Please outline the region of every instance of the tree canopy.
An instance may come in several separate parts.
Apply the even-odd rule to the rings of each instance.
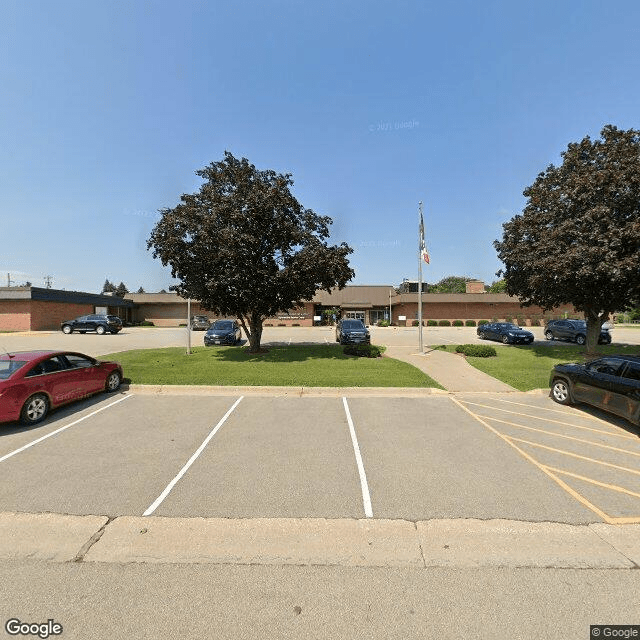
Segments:
[[[160,210],[161,218],[153,229],[147,245],[180,282],[172,288],[183,297],[198,300],[204,308],[220,314],[239,318],[249,339],[251,352],[259,351],[263,321],[279,312],[289,310],[312,298],[319,289],[329,291],[335,287],[343,288],[354,275],[347,257],[353,250],[345,243],[328,246],[330,219],[303,207],[291,193],[291,174],[279,174],[272,170],[259,170],[245,158],[237,159],[228,151],[223,159],[195,172],[204,182],[197,193],[182,195],[177,206]]]
[[[524,192],[527,201],[523,212],[503,225],[503,240],[494,242],[499,258],[505,265],[496,275],[504,275],[508,294],[518,296],[524,305],[538,305],[548,310],[565,303],[572,303],[577,310],[584,312],[587,323],[587,352],[595,351],[600,328],[612,313],[626,308],[640,299],[640,130],[620,130],[610,124],[601,130],[601,139],[591,140],[588,136],[578,143],[571,143],[562,154],[562,166],[549,165]]]
[[[472,278],[461,276],[447,276],[435,284],[429,286],[429,293],[466,293],[466,282],[470,281]]]

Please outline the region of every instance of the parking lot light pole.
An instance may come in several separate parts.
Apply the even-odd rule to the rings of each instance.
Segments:
[[[191,329],[190,325],[191,309],[191,298],[188,299],[187,310],[187,355],[191,355]]]

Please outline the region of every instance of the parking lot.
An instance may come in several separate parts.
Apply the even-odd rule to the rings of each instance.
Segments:
[[[27,429],[5,424],[0,433],[0,511],[51,512],[75,514],[138,515],[243,518],[366,518],[424,520],[436,518],[491,518],[572,523],[607,522],[640,522],[639,441],[637,431],[622,421],[605,421],[591,412],[557,405],[543,394],[445,394],[420,397],[342,397],[227,395],[172,396],[122,392],[111,396],[100,395],[53,413],[43,424]]]
[[[65,335],[61,332],[0,333],[0,351],[11,351],[43,349],[72,349],[96,357],[104,354],[127,350],[187,346],[187,328],[155,328],[125,327],[118,335],[77,334]],[[335,329],[331,327],[264,327],[262,344],[294,344],[298,343],[335,344]],[[423,327],[423,345],[471,343],[476,344],[489,344],[499,347],[506,347],[499,342],[479,340],[474,327]],[[372,343],[418,349],[418,327],[371,327]],[[612,329],[613,344],[640,344],[640,329],[624,328]],[[542,327],[530,327],[536,339],[534,344],[544,344],[557,346],[574,344],[567,342],[545,340]],[[203,331],[191,331],[191,343],[193,347],[203,346]],[[243,331],[243,345],[248,344]]]

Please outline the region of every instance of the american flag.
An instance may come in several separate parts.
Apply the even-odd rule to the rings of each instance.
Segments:
[[[419,249],[421,258],[425,263],[430,264],[430,259],[429,254],[426,248],[425,242],[424,229],[424,223],[423,218],[422,209],[420,209],[420,214],[419,237]]]

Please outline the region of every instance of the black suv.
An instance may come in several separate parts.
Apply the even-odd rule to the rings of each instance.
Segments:
[[[555,365],[550,377],[551,397],[560,404],[569,404],[583,402],[625,418],[636,425],[640,425],[640,356],[615,355],[598,359],[586,364],[569,363]]]
[[[586,341],[586,321],[582,320],[569,319],[567,320],[550,320],[547,324],[545,330],[545,339],[550,340],[557,339],[574,341],[580,345],[584,345]],[[600,334],[598,341],[599,344],[610,344],[612,339],[608,329],[602,328]]]
[[[336,328],[336,342],[343,344],[370,344],[370,334],[367,328],[361,320],[357,319],[343,319],[338,322]]]
[[[241,341],[241,329],[239,324],[236,320],[226,319],[221,320],[217,320],[209,328],[204,336],[204,342],[205,346],[209,346],[217,344],[224,345],[224,344],[235,345]]]
[[[76,331],[83,334],[89,331],[94,331],[100,335],[107,333],[117,334],[122,328],[123,324],[119,317],[111,315],[101,315],[96,314],[81,316],[73,320],[62,322],[61,327],[62,332],[66,334],[70,334]]]

